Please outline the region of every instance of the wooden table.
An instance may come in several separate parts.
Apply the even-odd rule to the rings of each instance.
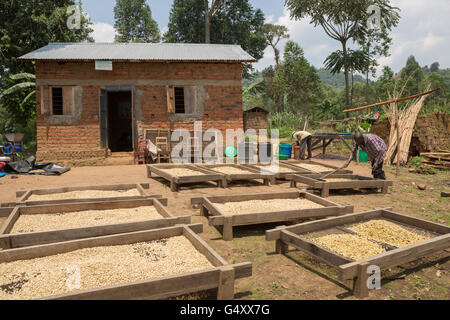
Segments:
[[[353,140],[354,136],[355,135],[346,135],[335,133],[316,133],[312,135],[312,151],[322,148],[322,154],[325,155],[326,153],[326,149],[334,140],[338,139],[342,141],[347,147],[351,152],[353,150],[352,149],[351,145],[344,140],[349,139]]]

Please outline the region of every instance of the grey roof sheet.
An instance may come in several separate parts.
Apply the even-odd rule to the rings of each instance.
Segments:
[[[157,61],[218,61],[255,62],[254,58],[246,52],[238,45],[205,44],[145,43],[51,43],[46,46],[22,56],[18,59],[27,60],[134,60]]]

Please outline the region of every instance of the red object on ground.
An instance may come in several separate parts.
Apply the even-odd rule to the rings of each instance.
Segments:
[[[3,170],[3,169],[6,165],[8,163],[4,162],[0,162],[0,171]]]

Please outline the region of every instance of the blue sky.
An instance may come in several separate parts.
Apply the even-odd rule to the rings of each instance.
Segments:
[[[392,31],[393,43],[391,50],[391,56],[379,60],[380,66],[387,65],[392,67],[394,71],[399,71],[404,65],[409,55],[413,54],[421,65],[430,65],[437,60],[443,68],[450,68],[450,14],[450,0],[444,0],[391,0],[391,3],[401,9],[401,21],[398,27]],[[316,67],[321,67],[325,58],[334,50],[340,49],[340,44],[336,41],[328,38],[320,27],[314,28],[307,20],[297,21],[289,18],[289,13],[284,7],[284,0],[249,0],[254,7],[262,9],[265,14],[267,22],[285,25],[290,31],[291,39],[299,43],[304,49],[306,58]],[[98,42],[112,42],[114,38],[114,10],[115,0],[82,0],[84,11],[88,13],[94,24],[94,39]],[[161,31],[166,31],[172,0],[148,0],[154,18],[157,22]],[[267,47],[264,58],[254,65],[258,70],[275,63],[272,50]],[[286,41],[279,44],[282,50]]]

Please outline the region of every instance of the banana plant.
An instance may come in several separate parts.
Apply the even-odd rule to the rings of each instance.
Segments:
[[[3,91],[3,96],[12,95],[20,92],[23,90],[28,90],[30,91],[25,97],[20,104],[22,107],[31,99],[35,96],[36,92],[36,84],[35,82],[36,78],[34,74],[26,73],[18,73],[20,74],[11,75],[10,78],[15,81],[24,80],[23,82],[17,83],[13,85],[7,89]]]

